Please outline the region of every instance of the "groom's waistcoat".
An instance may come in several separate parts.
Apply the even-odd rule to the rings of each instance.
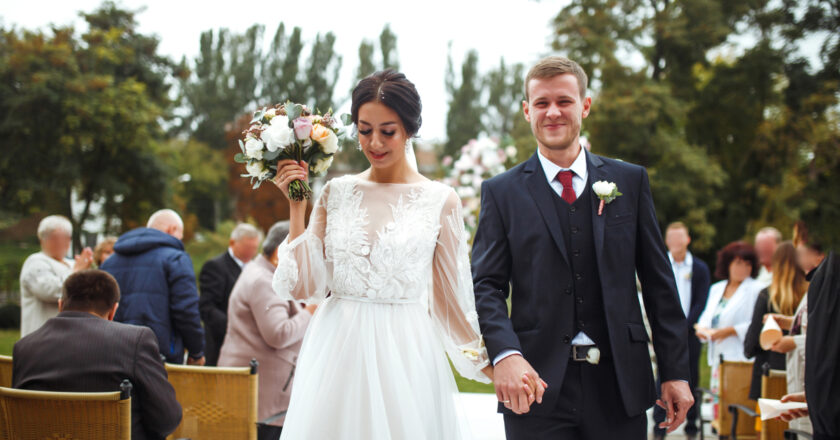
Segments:
[[[557,293],[569,295],[574,308],[574,335],[582,331],[596,343],[605,357],[609,355],[609,339],[605,316],[602,289],[598,269],[593,236],[592,215],[592,196],[591,185],[587,184],[584,190],[576,201],[570,205],[552,190],[553,201],[559,217],[572,275],[572,290]]]

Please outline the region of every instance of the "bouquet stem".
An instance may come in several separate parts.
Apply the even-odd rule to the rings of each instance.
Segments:
[[[311,188],[308,183],[302,180],[296,180],[291,182],[289,186],[289,195],[292,200],[299,202],[305,199],[310,199],[312,192]]]

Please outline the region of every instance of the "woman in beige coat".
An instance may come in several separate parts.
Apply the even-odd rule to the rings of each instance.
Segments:
[[[247,366],[253,357],[259,362],[258,397],[258,419],[262,420],[286,411],[289,402],[297,358],[305,332],[316,306],[302,307],[294,302],[282,300],[272,289],[272,280],[277,262],[276,249],[289,233],[288,221],[277,223],[270,229],[264,242],[262,254],[245,266],[233,289],[229,300],[227,332],[219,357],[218,366]],[[276,433],[278,439],[285,417],[279,417],[269,423],[277,428]]]

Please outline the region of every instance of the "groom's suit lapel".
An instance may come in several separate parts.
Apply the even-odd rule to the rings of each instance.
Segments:
[[[554,206],[554,201],[551,199],[556,196],[547,181],[545,173],[539,161],[536,152],[525,165],[523,171],[528,192],[534,200],[539,211],[558,249],[561,253],[567,265],[569,261],[560,222],[557,211]]]
[[[601,201],[592,189],[592,183],[603,180],[609,180],[603,169],[604,162],[597,156],[587,151],[586,151],[588,179],[587,185],[592,193],[590,198],[591,202],[592,229],[597,261],[599,262],[604,261],[603,258],[605,227],[605,221],[608,209],[606,205],[602,214],[598,216],[598,208]]]

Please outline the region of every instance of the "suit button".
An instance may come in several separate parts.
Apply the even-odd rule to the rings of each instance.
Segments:
[[[577,280],[581,280],[582,279],[582,275],[580,273],[578,273],[574,275]]]
[[[578,234],[579,232],[579,228],[577,227],[572,227],[571,230],[572,234]]]
[[[581,329],[585,327],[585,325],[584,321],[580,320],[578,322],[579,329],[580,327]]]
[[[566,335],[563,338],[563,342],[567,344],[568,344],[572,341],[571,340],[570,336]]]
[[[573,249],[573,256],[577,257],[581,255],[581,251],[579,249],[575,249],[574,251]]]
[[[584,301],[582,297],[577,297],[577,303],[579,304],[583,304]]]
[[[569,288],[565,289],[565,294],[571,294],[571,289],[567,289]]]
[[[574,213],[575,211],[576,213],[576,208],[575,206],[571,206],[570,208],[570,212]]]

